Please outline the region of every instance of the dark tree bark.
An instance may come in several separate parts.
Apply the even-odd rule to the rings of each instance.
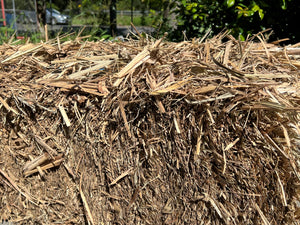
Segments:
[[[37,11],[37,15],[38,21],[41,27],[42,26],[46,24],[46,0],[37,0],[36,2],[37,6],[36,7]]]
[[[110,32],[111,36],[116,36],[117,32],[117,13],[116,4],[116,0],[111,0],[110,5]]]

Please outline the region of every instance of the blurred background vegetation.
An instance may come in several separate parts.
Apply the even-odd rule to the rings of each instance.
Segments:
[[[157,29],[159,33],[169,32],[169,38],[174,41],[182,41],[185,35],[187,38],[202,37],[210,28],[212,31],[211,35],[216,34],[225,29],[230,29],[232,34],[237,38],[244,40],[249,35],[257,33],[268,28],[272,29],[274,34],[270,36],[270,40],[275,40],[285,38],[290,38],[291,42],[295,43],[300,41],[300,30],[298,24],[300,9],[300,4],[299,0],[205,0],[182,0],[178,1],[164,0],[119,0],[117,3],[117,10],[129,10],[140,11],[141,14],[133,17],[133,23],[137,26],[151,26]],[[52,0],[60,10],[65,10],[68,6],[71,11],[77,10],[77,16],[73,17],[73,23],[81,23],[83,19],[85,23],[94,23],[109,24],[109,13],[106,12],[109,8],[110,0],[94,0],[70,1]],[[130,15],[118,15],[117,20],[117,25],[129,25],[131,20]]]
[[[241,40],[245,40],[248,35],[252,35],[269,28],[273,29],[273,33],[268,41],[272,41],[285,38],[289,38],[291,43],[295,43],[300,41],[300,30],[298,25],[298,21],[300,12],[300,4],[299,0],[176,0],[174,1],[168,0],[71,0],[35,0],[38,2],[43,2],[47,8],[54,8],[65,14],[71,15],[72,21],[72,25],[81,25],[110,26],[110,12],[112,3],[116,4],[118,26],[127,25],[132,21],[135,26],[149,26],[155,28],[157,37],[167,31],[169,33],[168,38],[173,41],[180,41],[186,38],[190,39],[196,37],[201,37],[211,30],[210,35],[215,35],[225,29],[230,29],[232,35]],[[26,1],[22,0],[15,0],[15,5],[27,5]],[[7,2],[12,0],[4,0]],[[133,9],[133,14],[130,13]]]
[[[300,33],[296,22],[299,18],[300,8],[299,0],[233,0],[213,1],[203,0],[193,1],[183,0],[178,5],[174,10],[178,13],[176,19],[179,27],[172,33],[174,39],[179,38],[181,32],[186,31],[186,35],[189,37],[201,35],[207,32],[208,29],[212,29],[213,33],[216,34],[225,28],[230,29],[235,37],[244,40],[249,35],[257,33],[271,27],[275,34],[270,38],[273,40],[289,37],[293,42],[300,41]]]

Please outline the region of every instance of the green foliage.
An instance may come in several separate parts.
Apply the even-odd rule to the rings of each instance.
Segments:
[[[247,34],[252,33],[256,29],[262,29],[262,27],[258,26],[259,22],[264,16],[264,11],[255,1],[229,0],[218,0],[214,1],[204,0],[198,0],[194,1],[188,0],[182,0],[178,7],[177,13],[178,29],[173,34],[173,38],[178,38],[184,30],[187,37],[192,37],[204,35],[208,29],[212,29],[216,33],[225,28],[231,29],[234,35],[244,39]]]
[[[91,25],[95,25],[95,26],[100,24],[103,25],[109,25],[109,20],[108,13],[103,11],[108,9],[108,5],[103,1],[91,0],[82,0],[81,4],[70,4],[70,7],[73,7],[73,11],[72,24],[80,24]]]
[[[226,3],[229,9],[231,7],[235,4],[235,0],[227,0]]]
[[[258,5],[253,1],[249,8],[243,4],[239,4],[234,8],[236,8],[237,16],[238,19],[242,17],[242,16],[247,17],[255,16],[254,15],[257,11],[258,13],[258,14],[261,20],[262,20],[264,16],[264,12],[263,11],[260,7],[259,5]],[[228,5],[228,7],[231,7],[233,5]]]
[[[52,8],[54,8],[58,10],[58,11],[62,11],[66,9],[66,8],[69,4],[72,1],[68,0],[52,0]],[[48,0],[46,3],[48,8],[50,8],[50,3]]]
[[[1,26],[0,29],[0,44],[4,44],[2,43],[7,42],[12,38],[12,35],[14,35],[13,23],[9,26]],[[0,19],[0,23],[3,23],[4,21],[4,19]]]
[[[275,33],[280,34],[284,33],[287,30],[286,35],[293,32],[291,28],[290,30],[283,25],[292,23],[285,18],[291,18],[291,13],[287,14],[286,9],[294,10],[299,12],[299,5],[296,0],[217,0],[213,1],[205,0],[179,0],[175,9],[177,24],[177,29],[174,29],[170,36],[174,40],[179,40],[183,38],[183,33],[190,38],[204,35],[210,28],[214,34],[218,33],[224,29],[230,29],[233,35],[243,40],[250,34],[253,34],[270,27],[276,28]],[[286,17],[282,19],[282,13],[286,13]],[[300,34],[299,33],[291,37],[292,38]],[[296,9],[292,9],[295,4]]]
[[[151,26],[152,24],[152,18],[149,16],[134,16],[133,19],[133,24],[136,26]],[[123,26],[130,26],[131,22],[131,16],[123,15],[117,15],[117,21],[118,25]]]
[[[33,43],[40,43],[43,38],[42,38],[43,36],[41,32],[32,32],[34,33],[30,33],[29,38],[30,36],[30,42]]]
[[[93,27],[86,35],[90,35],[91,36],[87,39],[90,41],[107,40],[112,39],[111,35],[107,34],[107,31],[105,31],[97,27]],[[84,33],[83,34],[84,36]]]

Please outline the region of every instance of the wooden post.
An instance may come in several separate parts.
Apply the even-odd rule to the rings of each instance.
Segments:
[[[3,25],[6,26],[6,22],[5,11],[4,0],[1,0],[2,13],[3,21]]]

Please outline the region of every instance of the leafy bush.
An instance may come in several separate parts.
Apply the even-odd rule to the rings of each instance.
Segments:
[[[217,0],[213,1],[205,0],[182,0],[176,2],[178,3],[174,11],[177,16],[177,28],[171,32],[171,38],[174,40],[178,40],[183,38],[183,32],[189,38],[200,36],[204,35],[210,28],[213,32],[214,35],[224,29],[230,29],[235,37],[244,40],[248,34],[253,34],[268,28],[273,28],[277,38],[283,38],[287,37],[291,38],[294,42],[300,38],[299,31],[296,27],[292,27],[293,21],[297,21],[296,13],[300,8],[300,4],[295,0],[256,0]]]

